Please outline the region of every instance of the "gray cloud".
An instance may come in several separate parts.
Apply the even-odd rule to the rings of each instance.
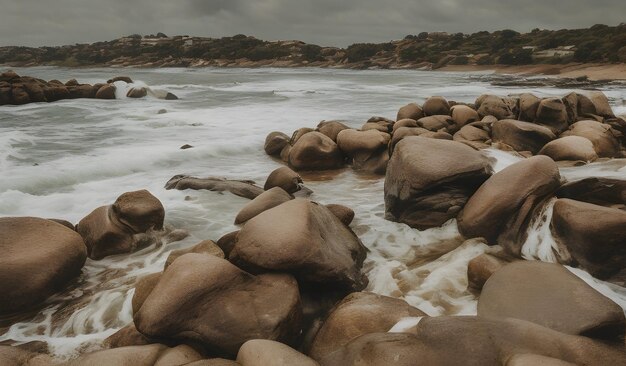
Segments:
[[[553,29],[586,27],[599,23],[615,25],[623,21],[624,0],[571,0],[567,1],[547,0],[385,0],[167,0],[0,0],[0,45],[26,45],[31,46],[68,44],[109,40],[133,33],[145,34],[163,32],[169,35],[184,34],[217,37],[242,33],[269,40],[280,39],[298,39],[317,44],[343,46],[356,42],[382,42],[425,31],[472,32],[483,30],[514,29],[520,31],[528,31],[535,27]]]

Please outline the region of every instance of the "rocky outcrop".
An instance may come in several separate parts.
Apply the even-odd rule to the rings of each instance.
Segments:
[[[134,321],[138,330],[148,337],[184,341],[193,341],[198,342],[208,349],[230,355],[235,355],[242,344],[251,339],[265,339],[276,340],[287,343],[293,343],[300,330],[301,307],[297,281],[291,276],[283,274],[269,274],[254,276],[241,270],[224,259],[213,256],[198,254],[186,254],[174,261],[163,274],[154,288],[134,315]]]
[[[385,332],[389,330],[403,318],[427,316],[426,314],[402,300],[367,292],[357,292],[347,296],[332,310],[315,337],[308,355],[319,361],[325,356],[333,352],[358,337],[370,333]]]
[[[488,159],[479,152],[464,144],[453,141],[426,138],[418,136],[405,138],[396,145],[387,170],[384,189],[385,197],[385,216],[388,220],[400,222],[421,230],[441,225],[450,219],[456,217],[472,194],[493,173]]]
[[[617,342],[626,332],[626,321],[622,308],[596,291],[561,265],[541,262],[518,261],[503,267],[491,276],[484,286],[478,302],[478,315],[491,318],[514,318],[529,321],[567,334],[588,336]]]
[[[561,186],[561,180],[558,168],[553,160],[545,156],[535,156],[511,165],[487,179],[467,202],[458,218],[458,225],[460,233],[467,238],[482,237],[486,239],[489,244],[499,244],[513,254],[519,256],[521,248],[526,238],[527,228],[537,206],[554,193]]]
[[[76,227],[77,232],[82,236],[87,248],[88,256],[93,259],[101,259],[107,256],[111,255],[131,252],[136,249],[138,243],[133,236],[153,229],[158,230],[163,229],[164,209],[160,201],[146,190],[123,193],[112,205],[99,207],[80,221]]]
[[[598,156],[591,141],[585,137],[575,136],[565,136],[549,142],[538,152],[538,155],[546,155],[556,161],[577,161],[592,162],[596,160]]]
[[[302,283],[311,283],[331,287],[336,287],[359,290],[365,287],[368,279],[360,272],[366,254],[365,248],[355,234],[345,225],[326,207],[304,199],[294,199],[266,211],[247,221],[237,236],[237,240],[228,257],[235,264],[253,273],[274,272],[292,273]]]
[[[549,128],[532,123],[507,119],[503,119],[492,124],[492,138],[494,142],[500,142],[505,144],[517,151],[528,151],[534,154],[538,153],[544,145],[556,138],[556,136]]]
[[[334,141],[327,136],[319,132],[310,132],[305,134],[295,142],[289,153],[288,161],[290,166],[297,171],[300,170],[328,170],[340,168],[344,165],[344,156]]]
[[[558,199],[554,206],[551,228],[556,240],[568,249],[569,253],[574,261],[593,275],[600,278],[605,278],[621,270],[626,268],[626,224],[626,211],[601,206],[569,199]]]
[[[0,290],[4,299],[0,302],[0,315],[8,314],[27,309],[40,303],[55,292],[60,290],[81,273],[81,269],[85,262],[86,256],[86,249],[81,236],[74,231],[58,223],[45,219],[29,217],[6,217],[0,219]]]

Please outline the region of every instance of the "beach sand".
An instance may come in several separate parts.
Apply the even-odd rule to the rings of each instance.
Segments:
[[[553,65],[549,64],[527,65],[516,66],[496,65],[449,65],[437,70],[440,71],[490,71],[500,74],[535,75],[541,75],[568,78],[575,78],[583,76],[587,76],[590,80],[626,80],[626,64],[622,63],[618,64],[583,64],[577,63],[575,64]]]

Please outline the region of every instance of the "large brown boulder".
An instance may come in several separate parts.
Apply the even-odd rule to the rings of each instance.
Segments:
[[[164,268],[169,267],[175,260],[183,255],[190,253],[196,253],[200,254],[211,255],[221,258],[225,258],[225,255],[223,251],[216,243],[211,240],[204,240],[193,246],[186,248],[174,250],[168,255]]]
[[[315,359],[319,360],[358,337],[365,334],[388,331],[403,318],[427,316],[423,312],[400,299],[383,296],[368,292],[357,292],[349,295],[336,305],[329,315],[316,335],[308,354]]]
[[[273,187],[255,198],[240,210],[235,219],[235,224],[237,225],[242,224],[263,212],[279,205],[294,198],[283,189],[279,187]]]
[[[389,144],[389,148],[390,154],[392,154],[397,143],[401,141],[404,138],[410,136],[419,136],[431,132],[421,127],[401,127],[393,132],[392,138]]]
[[[562,98],[563,103],[564,103],[568,118],[568,124],[575,123],[578,119],[578,96],[575,92],[571,92]]]
[[[305,134],[294,144],[289,153],[289,164],[296,170],[325,170],[341,168],[344,164],[344,157],[337,145],[331,138],[319,132],[310,132]]]
[[[506,119],[510,119],[515,117],[510,104],[502,98],[494,95],[482,95],[477,98],[475,105],[476,105],[476,109],[480,117],[483,118],[487,116],[493,116],[499,120]]]
[[[98,90],[93,87],[89,84],[75,84],[77,85],[72,84],[68,85],[66,82],[67,89],[69,93],[69,98],[73,99],[80,98],[95,98],[96,94]]]
[[[275,341],[259,339],[246,341],[240,348],[236,359],[239,364],[243,366],[320,366],[316,361],[284,344]]]
[[[560,133],[564,131],[568,128],[568,116],[565,105],[560,98],[545,98],[540,101],[536,114],[535,122],[550,128],[551,131],[558,135]]]
[[[534,156],[511,165],[490,177],[471,197],[458,217],[458,225],[460,233],[467,238],[482,237],[486,239],[489,244],[499,244],[515,255],[519,255],[523,244],[526,238],[526,230],[535,210],[538,205],[553,194],[561,185],[559,169],[553,160],[545,156]]]
[[[399,121],[403,119],[410,119],[417,120],[424,117],[424,113],[421,107],[415,103],[409,103],[398,110],[397,114],[396,121]]]
[[[96,100],[97,99],[115,99],[116,86],[112,84],[105,84],[98,89],[95,95]]]
[[[337,135],[342,131],[351,128],[338,121],[321,121],[315,130],[329,137],[335,142],[337,142]]]
[[[407,127],[411,128],[415,127],[419,127],[419,126],[416,120],[410,119],[402,119],[393,124],[392,135],[400,128],[403,127]]]
[[[475,148],[485,148],[489,146],[487,143],[490,139],[489,133],[483,129],[472,125],[465,125],[453,135],[453,140],[464,143]]]
[[[61,289],[71,280],[79,275],[86,259],[86,249],[82,239],[76,232],[58,223],[45,219],[29,217],[6,217],[0,219],[0,287],[3,299],[0,303],[0,315],[24,310],[41,302],[55,292]]]
[[[387,133],[381,132],[377,130],[360,131],[348,129],[340,132],[337,137],[337,144],[343,153],[352,159],[353,168],[377,174],[384,174],[389,160],[388,146],[391,136]]]
[[[450,219],[456,217],[472,194],[492,174],[492,169],[487,158],[479,152],[464,144],[453,141],[417,137],[405,137],[396,146],[388,166],[384,187],[386,219],[403,223],[421,230],[441,225]]]
[[[610,125],[590,120],[583,120],[575,123],[571,125],[569,130],[564,132],[561,136],[578,136],[587,138],[591,141],[598,156],[611,158],[619,156],[619,142],[612,133]]]
[[[553,140],[557,137],[549,128],[532,123],[514,120],[506,119],[493,123],[492,128],[492,138],[494,142],[500,142],[505,144],[517,151],[529,151],[534,155],[548,142]]]
[[[489,278],[484,286],[478,302],[478,315],[491,318],[513,318],[525,320],[568,334],[580,335],[617,341],[623,336],[626,330],[626,321],[623,309],[588,285],[561,265],[536,261],[518,261],[505,266],[496,272]]]
[[[450,115],[450,106],[448,102],[444,97],[438,96],[432,96],[425,101],[423,105],[423,111],[426,116],[441,115]]]
[[[575,136],[565,136],[549,142],[538,152],[538,155],[546,155],[556,161],[578,161],[591,162],[596,160],[598,156],[591,141],[585,137]]]
[[[247,222],[238,234],[236,242],[229,255],[229,260],[252,273],[273,272],[285,272],[293,274],[301,283],[323,284],[327,286],[361,290],[367,283],[367,279],[360,271],[366,255],[365,249],[358,237],[326,207],[305,199],[294,199],[261,213]]]
[[[522,121],[531,122],[535,121],[535,120],[541,99],[532,94],[528,93],[522,93],[519,98],[519,111],[518,120]]]
[[[280,167],[271,172],[266,181],[264,185],[264,190],[269,190],[275,187],[280,187],[288,193],[293,194],[301,189],[301,185],[303,181],[299,174],[287,167]]]
[[[580,180],[569,182],[560,187],[556,194],[560,198],[569,198],[574,200],[581,201],[598,205],[623,209],[626,208],[626,179],[622,180],[618,179],[598,177],[591,177]]]
[[[481,120],[476,110],[468,106],[464,105],[456,105],[451,108],[452,121],[453,120],[456,126],[456,130],[460,129],[464,126],[472,122],[475,122]]]
[[[453,133],[458,130],[457,126],[451,116],[447,115],[432,115],[419,119],[417,122],[418,126],[433,132],[442,131],[449,132]]]
[[[180,257],[169,266],[133,317],[137,329],[147,337],[198,342],[209,349],[231,355],[235,355],[242,344],[251,339],[268,339],[291,343],[300,330],[301,307],[297,281],[291,276],[282,274],[270,274],[254,276],[241,270],[224,259],[213,256],[198,254],[187,254]]]
[[[274,156],[279,156],[283,148],[289,144],[290,137],[284,133],[275,131],[268,134],[265,140],[264,149],[267,155]]]
[[[589,91],[584,93],[594,107],[582,111],[603,117],[610,118],[615,116],[609,103],[608,99],[605,94],[601,91]]]
[[[556,240],[566,247],[573,260],[593,275],[600,278],[605,278],[621,270],[626,267],[626,211],[568,199],[558,199],[555,204],[551,224],[551,228]]]
[[[127,92],[126,96],[130,98],[142,98],[147,96],[147,89],[144,87],[135,87],[137,88],[132,88]]]
[[[622,346],[617,345],[613,346],[585,337],[564,334],[530,322],[516,319],[489,319],[481,317],[457,316],[425,317],[419,323],[414,333],[371,333],[360,337],[322,359],[321,366],[373,366],[385,365],[404,366],[426,365],[449,366],[495,366],[510,365],[509,360],[522,356],[535,355],[544,360],[550,358],[578,365],[617,365],[626,364],[626,352]]]
[[[150,344],[152,345],[133,346],[123,347],[105,350],[84,354],[75,359],[68,362],[63,366],[97,366],[101,365],[122,366],[137,366],[182,365],[202,359],[201,355],[191,347],[186,345],[181,345],[171,348],[161,344]]]
[[[110,255],[131,252],[137,247],[137,243],[133,235],[145,232],[152,229],[160,230],[163,226],[164,214],[164,208],[158,199],[145,190],[123,193],[113,205],[99,207],[93,211],[79,222],[76,229],[83,238],[87,247],[89,257],[93,259],[100,259]]]

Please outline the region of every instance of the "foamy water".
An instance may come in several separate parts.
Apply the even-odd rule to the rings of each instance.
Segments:
[[[80,278],[65,291],[49,299],[45,308],[33,317],[0,331],[0,339],[24,342],[39,340],[48,342],[51,352],[63,358],[98,347],[101,341],[133,320],[130,302],[138,276],[161,271],[168,252],[208,239],[214,240],[235,229],[234,216],[249,201],[233,195],[204,191],[167,191],[162,187],[173,175],[218,176],[236,179],[252,179],[262,184],[269,172],[282,165],[263,154],[263,141],[269,131],[291,132],[300,127],[315,127],[320,120],[340,119],[357,128],[374,114],[394,119],[397,109],[408,102],[421,102],[430,95],[442,95],[452,100],[471,102],[481,93],[505,94],[531,92],[540,95],[563,95],[571,90],[492,87],[488,82],[466,74],[410,71],[367,71],[296,69],[160,69],[156,70],[31,68],[15,70],[20,74],[65,81],[73,77],[84,83],[97,83],[117,75],[130,75],[136,85],[167,90],[182,98],[171,102],[150,97],[136,100],[122,97],[130,86],[117,82],[119,100],[66,100],[55,103],[0,107],[0,216],[34,216],[66,219],[75,223],[98,206],[111,203],[123,192],[146,188],[165,205],[167,227],[189,231],[189,237],[175,243],[159,236],[156,244],[135,253],[109,257],[100,261],[87,261]],[[383,179],[364,176],[347,169],[336,174],[332,180],[303,179],[314,192],[312,199],[324,203],[338,203],[352,207],[357,214],[352,227],[370,251],[364,268],[370,279],[369,291],[402,298],[430,315],[476,314],[476,297],[467,291],[467,262],[490,248],[479,240],[462,241],[453,219],[440,228],[421,231],[384,220]],[[523,255],[530,259],[554,261],[559,259],[548,226],[551,207],[549,202],[543,213],[545,220],[537,220],[531,227]],[[626,163],[622,160],[562,169],[561,174],[568,179],[596,176],[626,177]],[[623,289],[595,280],[581,270],[572,271],[626,308],[626,294]],[[490,148],[484,152],[493,158],[496,172],[523,158]],[[617,113],[626,113],[626,89],[605,89]],[[180,151],[183,144],[195,147]]]

